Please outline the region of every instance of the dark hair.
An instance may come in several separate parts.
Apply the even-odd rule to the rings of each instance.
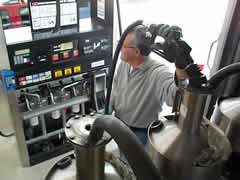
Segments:
[[[137,26],[129,33],[132,34],[135,36],[130,42],[131,45],[135,47],[140,49],[140,53],[144,56],[148,56],[149,55],[151,51],[152,39],[152,35],[148,29],[149,28],[143,25],[138,25],[140,26]]]

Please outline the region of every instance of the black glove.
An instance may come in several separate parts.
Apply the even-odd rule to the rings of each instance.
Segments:
[[[156,36],[160,36],[165,39],[165,43],[162,44],[158,43],[153,44],[152,47],[153,51],[154,50],[159,52],[157,53],[170,62],[175,62],[176,54],[176,47],[174,46],[174,42],[178,41],[182,36],[182,30],[180,27],[176,26],[170,26],[166,24],[162,24],[156,25],[157,24],[153,24],[149,27],[149,31],[152,33],[153,37],[153,41],[155,40]],[[158,51],[163,51],[163,53]]]
[[[191,50],[192,50],[190,46],[184,41],[183,40],[179,40],[175,42],[174,42],[171,44],[173,47],[169,49],[175,49],[173,50],[172,51],[173,54],[175,50],[175,65],[176,67],[181,69],[185,69],[186,65],[187,67],[188,65],[193,63],[193,60],[191,56],[190,55]]]
[[[177,41],[176,41],[173,46],[175,49],[176,54],[175,59],[175,65],[177,68],[184,69],[188,76],[192,78],[193,82],[192,81],[191,84],[195,86],[195,87],[201,85],[202,83],[206,83],[206,77],[202,74],[200,69],[198,65],[197,64],[193,64],[194,62],[191,56],[190,57],[191,48],[185,41],[181,40]],[[195,79],[195,80],[193,79],[194,77]],[[198,81],[196,82],[193,81]]]
[[[178,68],[183,69],[188,65],[194,62],[190,55],[191,49],[191,47],[184,41],[179,39],[182,37],[182,30],[180,27],[176,26],[170,26],[165,24],[161,24],[157,26],[158,31],[158,35],[164,37],[165,41],[165,46],[163,50],[165,55],[165,58],[171,62],[175,62],[175,66]]]
[[[166,40],[178,40],[182,37],[183,37],[182,33],[182,29],[180,27],[176,26],[170,26],[166,24],[160,24],[158,25],[157,26],[157,35],[161,36],[162,37]]]
[[[162,24],[156,25],[157,24],[152,24],[151,26],[150,24],[149,30],[152,34],[154,37],[159,36],[163,37],[166,41],[168,39],[172,39],[179,40],[182,36],[182,29],[180,27],[176,26],[171,26],[166,24]]]

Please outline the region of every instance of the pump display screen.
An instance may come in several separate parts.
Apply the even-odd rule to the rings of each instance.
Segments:
[[[62,51],[66,50],[73,49],[73,43],[72,42],[68,42],[66,43],[61,43],[60,46],[60,50]]]
[[[39,30],[43,29],[54,28],[56,24],[56,18],[57,12],[56,1],[49,0],[45,1],[39,0],[34,0],[30,2],[29,1],[29,6],[31,15],[32,27],[33,30]],[[73,25],[77,24],[77,4],[75,0],[60,0],[60,26],[64,26]]]
[[[72,50],[73,48],[73,42],[71,41],[72,42],[68,42],[56,44],[53,46],[53,51],[54,53],[59,52],[60,52],[68,50]]]
[[[30,49],[21,49],[23,50],[19,50],[15,51],[15,55],[29,54],[30,53]]]

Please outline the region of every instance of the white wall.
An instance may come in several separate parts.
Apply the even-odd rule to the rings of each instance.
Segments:
[[[192,48],[192,52],[191,54],[197,63],[201,64],[205,64],[207,60],[208,54],[209,49],[212,42],[217,39],[220,33],[225,15],[226,10],[229,0],[120,0],[122,22],[123,26],[123,29],[133,22],[140,19],[146,20],[146,21],[158,24],[163,23],[180,26],[183,30],[183,38]]]
[[[13,126],[11,122],[9,105],[6,93],[2,88],[4,87],[0,86],[0,92],[1,90],[0,97],[0,116],[1,114],[0,121],[0,131],[3,131],[3,133],[8,133],[13,131]],[[4,31],[3,33],[1,18],[0,19],[0,70],[3,69],[10,69],[8,58],[8,57],[5,40]]]
[[[9,65],[8,56],[6,46],[5,36],[3,31],[1,17],[0,20],[0,70],[3,69],[9,69],[10,66]]]

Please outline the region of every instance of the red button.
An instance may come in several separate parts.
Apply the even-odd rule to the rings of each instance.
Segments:
[[[23,81],[18,83],[20,84],[18,85],[22,86],[26,85],[26,81]]]
[[[73,56],[78,56],[79,54],[79,50],[74,50],[73,52]]]
[[[32,2],[32,6],[38,6],[38,2]]]
[[[27,80],[26,79],[26,77],[22,77],[18,78],[19,82]]]
[[[64,60],[65,59],[69,58],[69,52],[64,52],[63,55]]]
[[[54,54],[52,57],[53,62],[54,61],[58,61],[59,59],[59,55],[58,54]]]
[[[198,64],[199,67],[202,72],[204,68],[204,65],[202,64]]]

